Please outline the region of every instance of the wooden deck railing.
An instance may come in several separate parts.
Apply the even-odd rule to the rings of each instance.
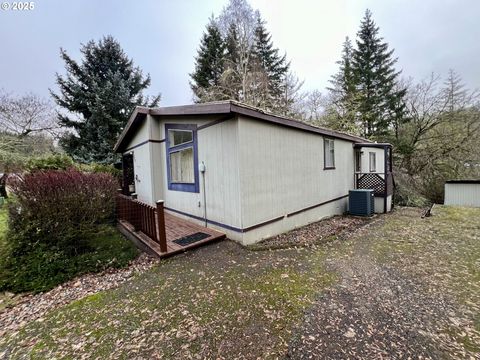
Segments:
[[[117,220],[127,221],[132,226],[135,231],[140,231],[151,239],[159,244],[162,252],[167,252],[164,213],[163,200],[157,201],[156,207],[146,204],[125,195],[118,193],[116,200],[116,208]]]

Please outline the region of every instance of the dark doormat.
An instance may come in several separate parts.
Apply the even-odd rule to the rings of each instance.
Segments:
[[[202,232],[198,232],[191,235],[185,236],[181,238],[174,240],[173,242],[181,246],[186,246],[204,239],[210,237],[210,235]]]

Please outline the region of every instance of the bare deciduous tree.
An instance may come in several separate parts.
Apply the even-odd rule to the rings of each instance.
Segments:
[[[59,127],[56,120],[56,116],[54,107],[52,103],[32,93],[28,93],[21,96],[15,96],[2,90],[0,92],[0,131],[19,136],[24,137],[28,135],[48,132],[53,134]]]
[[[320,123],[325,110],[326,100],[323,94],[319,90],[315,89],[313,91],[306,93],[303,103],[303,111],[304,119],[309,122],[315,124]]]
[[[397,169],[406,173],[409,182],[415,183],[424,195],[432,201],[439,202],[443,201],[443,187],[444,181],[453,178],[464,178],[470,176],[480,176],[480,153],[478,149],[480,145],[480,93],[475,90],[468,90],[464,85],[459,75],[451,70],[443,84],[439,76],[433,74],[429,77],[416,84],[409,80],[406,101],[408,119],[398,127],[398,131],[394,134],[396,147],[399,158]]]
[[[408,122],[399,128],[397,135],[397,141],[403,156],[401,166],[406,169],[409,174],[414,175],[434,162],[438,157],[443,158],[450,155],[457,154],[471,145],[471,141],[475,139],[474,135],[478,133],[480,125],[478,106],[480,99],[478,91],[467,91],[459,76],[454,71],[450,71],[448,76],[442,87],[440,76],[433,74],[415,85],[410,79],[408,83],[408,90],[406,100]]]

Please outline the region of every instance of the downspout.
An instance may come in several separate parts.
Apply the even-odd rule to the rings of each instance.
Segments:
[[[202,160],[202,162],[199,166],[199,171],[201,172],[202,176],[203,199],[204,215],[204,226],[207,227],[208,223],[207,216],[207,212],[206,195],[206,191],[205,174],[206,168],[204,163]]]

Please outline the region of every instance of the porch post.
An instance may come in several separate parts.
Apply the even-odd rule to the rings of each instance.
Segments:
[[[123,214],[122,200],[120,196],[122,195],[122,191],[124,191],[120,188],[118,189],[117,190],[117,194],[115,198],[115,208],[116,220],[118,221],[122,219],[123,219],[124,215]]]
[[[157,222],[159,238],[159,243],[161,252],[165,253],[167,252],[166,233],[165,229],[164,208],[164,201],[159,199],[156,203],[157,209]]]

